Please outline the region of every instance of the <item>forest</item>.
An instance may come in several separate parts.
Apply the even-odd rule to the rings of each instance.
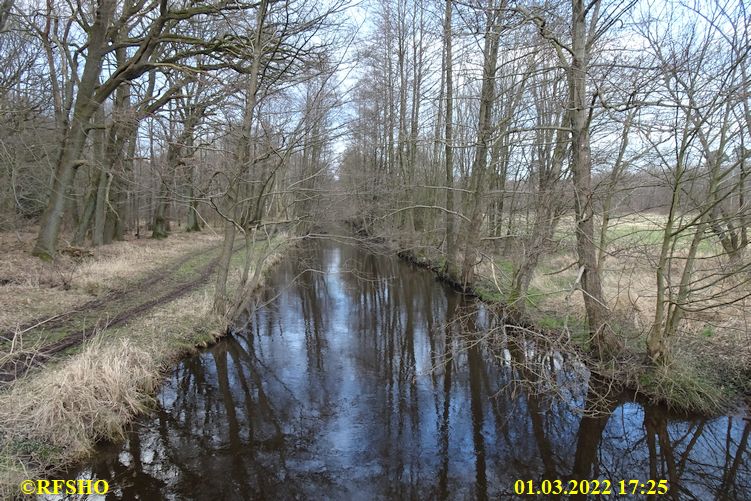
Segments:
[[[262,306],[258,294],[283,256],[325,240],[361,245],[428,270],[451,288],[488,306],[500,326],[485,331],[485,340],[517,336],[580,361],[600,378],[675,410],[711,415],[735,410],[751,395],[751,255],[748,238],[751,225],[751,16],[742,0],[325,0],[1,0],[0,17],[0,425],[0,467],[16,487],[19,473],[68,462],[63,443],[79,457],[99,439],[122,436],[121,427],[146,410],[166,368],[196,348],[213,344],[231,323]],[[108,416],[95,412],[104,397],[113,400]],[[51,409],[39,402],[68,399],[74,404]],[[58,370],[75,375],[66,389]]]

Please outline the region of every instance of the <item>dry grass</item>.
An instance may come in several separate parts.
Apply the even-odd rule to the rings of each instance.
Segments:
[[[6,431],[12,429],[17,431],[17,436],[26,436],[46,441],[53,446],[70,448],[76,451],[85,451],[90,447],[92,439],[116,437],[121,431],[122,423],[138,412],[144,410],[149,395],[153,393],[157,380],[153,371],[154,353],[125,339],[105,344],[94,338],[78,355],[32,378],[19,382],[0,395],[0,421]]]
[[[656,284],[655,274],[643,262],[639,263],[629,259],[610,259],[603,274],[603,290],[610,309],[622,325],[632,332],[646,332],[654,317],[654,304]],[[575,253],[567,252],[545,257],[539,267],[530,285],[531,301],[538,310],[549,312],[567,312],[577,318],[584,318],[584,304],[582,295],[578,290],[577,278],[578,267],[570,265],[576,262]]]
[[[146,409],[158,382],[158,372],[154,371],[154,353],[123,338],[117,343],[91,342],[76,356],[31,378],[18,381],[0,395],[0,463],[8,466],[7,477],[0,480],[0,497],[10,495],[23,478],[36,478],[43,474],[47,465],[62,466],[63,462],[80,457],[89,451],[98,439],[120,437],[125,424],[138,413]]]
[[[167,239],[160,240],[142,239],[115,243],[96,250],[95,259],[83,262],[72,270],[71,283],[73,287],[92,293],[125,287],[135,279],[142,278],[153,272],[163,269],[164,264],[189,252],[218,243],[220,239],[216,236],[204,233],[179,233],[171,236]]]
[[[603,275],[603,291],[618,328],[632,347],[642,349],[643,339],[655,318],[656,276],[653,267],[646,258],[608,259]],[[688,343],[703,352],[711,355],[716,360],[751,370],[751,332],[748,328],[751,317],[751,310],[748,299],[737,303],[711,308],[706,311],[687,314],[675,343],[681,345]],[[538,310],[549,312],[567,312],[575,318],[584,319],[583,297],[580,292],[572,292],[576,279],[577,269],[573,267],[555,275],[550,273],[564,268],[575,260],[575,256],[571,253],[551,256],[543,262],[533,280],[530,289],[540,293],[532,298]],[[705,255],[699,265],[708,268],[718,268],[720,259],[716,257]],[[701,292],[707,297],[706,303],[720,294],[722,283]],[[746,294],[748,286],[733,293]]]
[[[638,392],[643,392],[654,401],[660,401],[677,410],[712,415],[727,409],[733,404],[732,399],[724,388],[721,375],[713,374],[701,369],[701,363],[696,361],[696,353],[687,353],[686,356],[677,356],[672,358],[669,364],[645,368],[633,372],[631,376],[636,375],[638,380],[632,387]]]
[[[695,398],[715,381],[728,382],[738,388],[751,389],[746,377],[751,371],[751,299],[742,297],[751,293],[751,283],[741,283],[749,278],[745,275],[729,276],[726,280],[709,284],[710,280],[726,272],[727,263],[713,238],[709,237],[700,244],[693,278],[710,277],[703,282],[697,282],[697,291],[691,297],[693,307],[704,306],[705,310],[686,313],[679,332],[670,342],[675,358],[687,362],[680,367],[673,367],[654,376],[653,387],[677,400]],[[631,351],[645,352],[645,337],[655,318],[656,296],[656,274],[655,269],[665,217],[657,214],[637,214],[613,220],[609,233],[609,244],[602,277],[603,292],[613,317],[612,324]],[[543,256],[530,286],[527,307],[530,317],[545,327],[558,328],[585,324],[584,298],[577,287],[578,266],[573,241],[573,220],[569,217],[562,220],[556,233],[559,244],[553,251]],[[502,298],[511,281],[512,256],[496,257],[495,278],[500,282]],[[493,283],[491,264],[486,260],[477,270],[479,276],[486,279],[485,283]],[[710,376],[694,389],[689,382],[693,374],[701,380],[701,374],[723,374],[718,380]],[[676,258],[670,271],[675,280],[681,276],[683,261]],[[689,238],[679,243],[675,256],[687,254]],[[740,299],[735,304],[722,304],[718,299]],[[673,387],[668,375],[673,370],[678,384]]]
[[[155,367],[162,368],[192,349],[197,345],[206,345],[223,335],[225,323],[223,319],[212,312],[213,287],[207,285],[160,307],[132,321],[126,326],[106,330],[103,337],[107,339],[128,339],[148,349],[156,357],[153,362]]]
[[[90,300],[91,296],[82,291],[77,291],[58,289],[41,289],[32,287],[14,286],[0,286],[0,331],[9,330],[17,330],[19,326],[41,317],[48,318],[66,311],[75,310],[77,306]]]
[[[42,343],[37,339],[29,341],[17,331],[8,344],[7,349],[0,350],[0,367],[9,368],[9,372],[18,371],[23,371],[23,368],[32,365],[39,352]],[[0,390],[2,390],[5,383],[0,383]]]
[[[188,253],[217,244],[220,238],[207,232],[189,233],[175,232],[167,240],[133,239],[93,249],[93,258],[76,259],[64,254],[59,254],[53,262],[45,262],[30,255],[36,235],[32,228],[28,232],[0,232],[0,330],[12,330],[36,318],[47,317],[72,310],[96,296],[117,289],[122,289],[158,270],[163,269],[166,264]]]
[[[21,479],[42,477],[51,468],[59,468],[67,463],[85,458],[99,439],[116,439],[121,437],[125,426],[133,417],[147,409],[166,369],[182,356],[214,341],[226,331],[227,320],[212,313],[213,280],[204,286],[148,312],[124,325],[104,330],[79,353],[63,361],[15,382],[0,395],[0,499],[15,496]],[[271,250],[262,264],[264,273],[279,260],[285,247],[285,237],[272,243]],[[238,286],[244,255],[238,252],[233,259],[229,287]],[[119,251],[109,251],[115,259]]]
[[[656,280],[655,268],[664,226],[667,220],[665,215],[653,213],[639,213],[612,218],[608,232],[608,249],[602,277],[604,293],[610,309],[632,332],[642,332],[649,328],[655,316]],[[556,229],[556,239],[561,241],[556,249],[543,257],[531,284],[530,290],[534,304],[545,311],[561,311],[565,309],[575,315],[583,315],[583,300],[580,293],[571,293],[577,278],[576,254],[573,246],[574,232],[573,216],[564,216]],[[715,325],[717,333],[722,331],[733,332],[728,339],[749,344],[749,336],[738,337],[740,332],[746,333],[751,309],[745,307],[746,301],[737,304],[710,308],[707,312],[688,315],[684,331],[702,331],[707,324]],[[699,246],[694,276],[716,277],[727,266],[718,243],[709,236]],[[749,284],[733,290],[734,283],[732,279],[719,282],[693,296],[692,301],[701,301],[703,296],[708,306],[715,297],[740,297],[751,292]],[[690,240],[689,235],[679,243],[675,253],[676,257],[686,256]],[[671,273],[675,278],[680,276],[682,263],[681,259],[674,259]],[[478,273],[482,276],[491,276],[489,267],[487,262]],[[594,226],[599,228],[599,219]]]

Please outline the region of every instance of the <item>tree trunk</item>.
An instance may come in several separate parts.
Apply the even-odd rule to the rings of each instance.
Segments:
[[[254,55],[246,91],[246,105],[244,113],[240,140],[237,149],[238,179],[249,168],[251,159],[251,137],[257,99],[257,95],[261,66],[261,58],[263,47],[263,36],[268,6],[268,0],[261,0],[256,17],[256,25],[254,35]],[[226,190],[227,206],[231,208],[228,212],[235,221],[225,220],[224,243],[217,270],[217,278],[214,296],[214,311],[221,314],[226,314],[227,303],[226,284],[230,266],[236,231],[235,222],[242,212],[242,208],[238,205],[240,197],[233,197],[232,194],[239,195],[236,186],[229,185]]]
[[[483,218],[484,208],[484,188],[488,150],[493,129],[491,124],[495,97],[495,76],[497,65],[500,30],[498,24],[499,14],[497,9],[489,9],[486,13],[486,27],[484,49],[483,79],[481,89],[477,144],[472,169],[471,179],[473,192],[471,202],[470,221],[465,235],[463,253],[463,262],[461,276],[461,282],[466,287],[472,282],[474,275],[474,267],[479,261],[479,236]]]
[[[194,183],[195,169],[194,162],[190,162],[190,164],[187,168],[187,174],[188,190],[187,197],[188,201],[187,220],[186,231],[188,232],[201,231],[201,227],[197,209],[198,205],[197,201],[195,198],[195,190]],[[188,149],[193,153],[193,133],[187,138],[188,142]]]
[[[217,275],[215,285],[213,309],[215,313],[222,315],[227,314],[227,296],[226,285],[233,252],[236,229],[233,221],[224,220],[224,236],[222,250],[218,260]]]
[[[72,119],[62,144],[51,189],[50,199],[41,219],[39,233],[32,254],[43,259],[52,259],[56,251],[57,242],[64,213],[66,195],[77,169],[81,164],[80,157],[85,144],[88,126],[99,105],[93,98],[100,76],[103,58],[107,47],[107,32],[116,2],[112,0],[101,0],[96,11],[94,22],[91,27],[86,61],[79,85],[77,97]]]
[[[104,244],[104,231],[106,218],[108,193],[111,177],[111,173],[106,170],[102,167],[102,172],[99,177],[99,182],[96,193],[96,199],[94,215],[94,226],[92,232],[92,244],[95,246],[100,246]]]
[[[446,110],[445,135],[445,173],[446,195],[446,257],[444,272],[453,280],[458,280],[456,237],[456,221],[454,213],[454,202],[455,198],[454,189],[453,112],[453,65],[452,42],[452,0],[446,0],[444,23],[445,80]]]
[[[194,232],[201,231],[201,224],[198,215],[198,203],[195,197],[194,188],[191,175],[191,179],[188,192],[189,204],[187,216],[187,223],[186,232]]]
[[[589,58],[586,36],[586,13],[583,0],[572,0],[572,57],[568,72],[572,152],[571,167],[574,187],[576,224],[576,245],[581,276],[581,285],[590,335],[593,345],[601,356],[613,351],[615,342],[607,325],[609,313],[605,301],[597,261],[597,251],[594,239],[594,219],[591,171],[592,166],[589,124],[590,107],[587,97],[586,81]]]
[[[80,246],[84,244],[87,232],[89,231],[91,222],[95,211],[96,206],[97,192],[99,184],[99,179],[101,175],[101,170],[95,167],[94,172],[94,177],[91,181],[81,217],[78,224],[73,240],[74,245]]]
[[[169,200],[166,181],[162,179],[160,186],[159,194],[157,199],[152,227],[152,233],[151,238],[158,239],[162,239],[168,237],[167,214],[167,210],[169,206]]]

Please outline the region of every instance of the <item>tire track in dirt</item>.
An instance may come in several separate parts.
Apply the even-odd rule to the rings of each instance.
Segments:
[[[93,312],[115,301],[123,299],[137,291],[154,285],[167,278],[179,269],[187,262],[201,254],[215,250],[217,245],[191,252],[170,263],[165,269],[144,280],[131,285],[127,288],[114,290],[78,306],[74,309],[56,316],[53,320],[48,321],[44,316],[33,319],[13,330],[0,331],[0,340],[12,341],[18,332],[27,333],[38,327],[42,327],[46,330],[52,330],[62,328],[74,315],[86,312]]]
[[[44,363],[60,352],[77,345],[88,339],[92,338],[100,327],[99,316],[95,322],[86,324],[84,328],[52,343],[47,344],[20,359],[9,361],[0,367],[0,382],[5,383],[10,382],[25,374],[31,369]],[[167,280],[186,263],[200,254],[216,250],[217,246],[187,254],[170,265],[168,269],[125,290],[113,292],[79,307],[79,310],[74,310],[44,324],[44,329],[49,330],[64,327],[66,322],[70,322],[75,314],[84,311],[88,315],[97,314],[86,308],[100,309],[113,301],[124,299],[129,295],[148,294],[148,289],[161,281]],[[107,322],[106,327],[113,327],[121,325],[140,314],[184,295],[206,282],[213,272],[219,259],[218,255],[204,266],[198,277],[186,282],[182,282],[157,297],[120,311]],[[4,339],[7,333],[1,333]],[[37,325],[30,321],[32,327]],[[16,334],[12,333],[10,340]]]

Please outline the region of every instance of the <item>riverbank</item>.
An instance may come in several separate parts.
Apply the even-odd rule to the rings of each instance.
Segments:
[[[67,471],[64,478],[104,480],[123,499],[240,499],[408,499],[418,496],[422,499],[517,499],[513,486],[521,479],[535,479],[606,478],[615,484],[624,479],[665,479],[679,498],[689,492],[697,499],[751,500],[751,472],[748,453],[751,424],[734,415],[715,418],[677,415],[628,397],[603,399],[607,387],[588,379],[578,363],[534,349],[518,350],[511,338],[484,337],[491,319],[468,300],[437,281],[432,273],[413,267],[381,248],[373,249],[336,236],[330,239],[308,239],[271,272],[261,298],[264,306],[242,322],[245,326],[198,355],[181,360],[161,387],[154,409],[129,430],[125,441],[100,446],[90,460]],[[567,385],[556,399],[537,392],[549,377]],[[537,365],[520,379],[518,369],[531,362]]]
[[[18,494],[18,484],[25,478],[38,478],[53,469],[84,459],[98,440],[120,438],[126,425],[138,414],[147,411],[166,371],[181,357],[224,336],[231,319],[212,313],[214,265],[220,249],[221,237],[205,233],[175,233],[165,240],[136,240],[120,242],[94,250],[78,249],[49,264],[30,258],[27,248],[31,243],[26,234],[0,237],[4,258],[0,273],[0,303],[3,313],[0,319],[0,365],[4,382],[0,384],[0,498],[5,499]],[[269,242],[256,243],[251,253],[260,255],[263,276],[279,260],[290,240],[280,235]],[[232,291],[239,285],[246,256],[243,248],[234,253],[227,289]]]
[[[574,269],[559,279],[559,284],[550,284],[548,276],[538,274],[533,281],[523,314],[508,309],[507,294],[510,282],[510,264],[499,257],[493,264],[486,262],[479,266],[474,283],[466,287],[451,280],[443,271],[443,259],[441,254],[422,247],[396,251],[400,257],[416,266],[432,271],[440,279],[455,289],[475,297],[487,304],[498,305],[509,326],[527,335],[532,333],[547,344],[582,359],[592,371],[653,404],[662,404],[678,412],[714,415],[737,409],[751,393],[751,354],[748,343],[739,342],[735,331],[727,330],[699,330],[691,324],[673,342],[673,358],[668,366],[655,366],[647,362],[645,341],[648,313],[631,304],[632,311],[626,316],[627,305],[616,304],[611,324],[624,348],[616,359],[599,360],[590,355],[583,303],[578,299],[575,286],[566,286],[565,280],[576,281]],[[551,270],[559,263],[544,262],[541,268]],[[398,243],[390,242],[391,249],[400,249]],[[561,264],[566,259],[554,256]],[[576,260],[572,254],[567,260]]]

